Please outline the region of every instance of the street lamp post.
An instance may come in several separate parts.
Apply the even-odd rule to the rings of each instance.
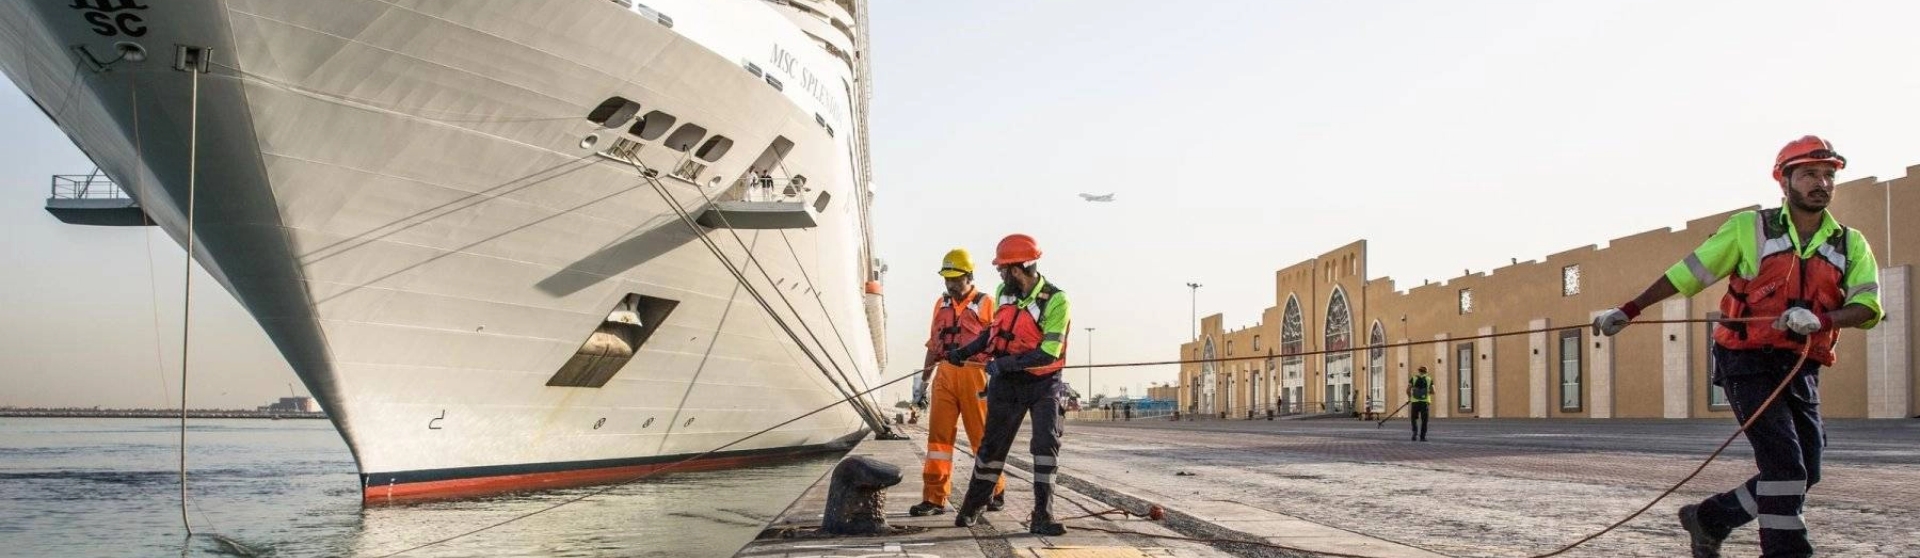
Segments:
[[[1088,391],[1087,396],[1091,397],[1093,393],[1093,370],[1091,366],[1094,363],[1093,358],[1093,334],[1096,328],[1090,327],[1083,328],[1088,334],[1088,338],[1087,342],[1088,352],[1087,363],[1089,367],[1087,370],[1088,380],[1087,387]]]
[[[1190,306],[1190,319],[1191,323],[1192,339],[1197,341],[1197,289],[1203,285],[1196,283],[1190,282],[1186,284],[1190,289],[1191,293]]]

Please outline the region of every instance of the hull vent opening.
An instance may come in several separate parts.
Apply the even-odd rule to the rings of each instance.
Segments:
[[[622,370],[678,304],[674,301],[629,293],[618,302],[603,321],[587,338],[576,352],[545,385],[549,386],[601,388]]]

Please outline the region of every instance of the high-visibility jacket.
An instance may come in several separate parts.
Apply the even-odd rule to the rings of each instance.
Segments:
[[[1838,224],[1830,214],[1823,215],[1822,225],[1803,246],[1787,211],[1781,208],[1737,213],[1697,250],[1668,270],[1667,277],[1683,294],[1691,296],[1721,278],[1733,275],[1721,304],[1721,313],[1728,318],[1777,316],[1797,306],[1821,315],[1855,303],[1872,309],[1874,317],[1859,327],[1871,328],[1883,317],[1878,290],[1877,263],[1863,234]],[[1716,327],[1713,337],[1718,345],[1734,350],[1777,349],[1796,351],[1808,347],[1808,359],[1830,367],[1835,361],[1834,346],[1838,337],[1838,330],[1819,331],[1807,337],[1773,328],[1771,323],[1733,322]]]
[[[926,347],[936,355],[944,355],[975,339],[991,324],[990,317],[994,314],[995,302],[985,294],[970,288],[968,292],[962,295],[958,300],[944,293],[937,302],[933,315],[931,331]],[[975,362],[985,362],[987,355],[979,354],[968,359]]]
[[[1409,401],[1413,403],[1431,403],[1432,401],[1434,388],[1432,376],[1421,376],[1417,375],[1409,379],[1408,385],[1412,394]]]
[[[1064,292],[1042,277],[1028,293],[1013,292],[1013,284],[1001,286],[999,306],[990,329],[986,353],[993,357],[1017,357],[1038,350],[1053,358],[1046,364],[1026,368],[1025,372],[1039,377],[1058,372],[1065,364],[1067,338],[1070,327],[1069,307]]]

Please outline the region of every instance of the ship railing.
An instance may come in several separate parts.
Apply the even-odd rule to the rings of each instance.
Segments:
[[[741,193],[741,200],[751,202],[804,202],[807,193],[811,191],[806,185],[805,179],[783,178],[767,176],[747,176],[736,180],[735,186]]]
[[[114,182],[97,172],[86,175],[52,175],[49,200],[99,200],[130,199],[129,195]]]

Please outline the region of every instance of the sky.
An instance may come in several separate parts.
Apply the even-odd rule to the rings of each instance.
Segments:
[[[968,247],[983,269],[999,237],[1021,231],[1040,240],[1043,273],[1067,291],[1074,307],[1070,362],[1171,360],[1191,334],[1192,316],[1223,313],[1229,329],[1252,325],[1273,301],[1273,271],[1356,240],[1369,241],[1371,275],[1407,287],[1497,267],[1745,206],[1778,202],[1768,175],[1774,153],[1787,141],[1809,133],[1828,138],[1850,159],[1841,179],[1902,177],[1920,158],[1920,72],[1913,72],[1920,4],[1908,2],[1378,1],[1141,2],[1124,0],[926,2],[872,0],[874,95],[871,117],[877,253],[888,262],[890,375],[918,366],[944,252]],[[14,87],[0,85],[0,206],[0,405],[163,407],[177,395],[183,250],[153,230],[62,226],[41,210],[49,175],[89,172],[93,167]],[[201,273],[194,281],[193,407],[251,407],[304,388],[235,300]],[[1067,373],[1083,393],[1143,392],[1148,383],[1176,380],[1172,366],[1117,370]],[[1115,193],[1113,203],[1083,203],[1082,193]],[[1191,300],[1187,282],[1204,284]]]

